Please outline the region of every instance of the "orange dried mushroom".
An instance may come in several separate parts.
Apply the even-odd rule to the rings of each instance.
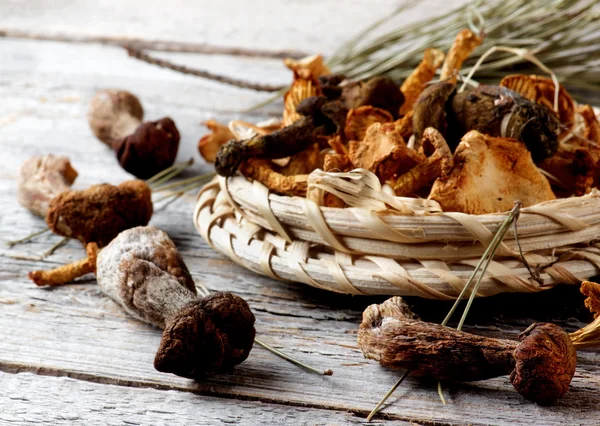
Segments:
[[[384,123],[393,121],[393,117],[388,111],[368,105],[349,110],[347,117],[344,132],[347,140],[352,140],[359,141],[363,140],[368,128],[375,123]]]
[[[444,211],[456,211],[471,214],[482,214],[507,211],[512,208],[515,200],[520,200],[525,207],[556,198],[547,180],[536,167],[532,160],[531,155],[523,143],[514,139],[493,137],[471,130],[462,139],[455,152],[453,159],[453,167],[450,172],[436,179],[428,199],[437,201]]]
[[[349,159],[355,167],[366,169],[376,174],[382,183],[399,174],[405,173],[417,164],[425,159],[423,155],[407,147],[402,137],[393,123],[375,123],[369,127],[363,141],[351,141],[349,144]]]
[[[294,74],[294,80],[290,88],[284,96],[283,126],[288,126],[302,117],[296,112],[296,108],[302,100],[312,96],[317,96],[322,93],[320,85],[319,78],[321,76],[330,74],[329,69],[325,66],[321,55],[314,55],[299,60],[285,59],[284,63]]]
[[[578,105],[576,112],[578,117],[582,120],[583,124],[583,128],[581,132],[581,136],[589,141],[594,142],[600,145],[600,124],[597,116],[593,108],[589,105]]]
[[[444,61],[445,55],[442,51],[434,48],[429,48],[425,50],[422,61],[406,79],[403,83],[400,89],[404,96],[404,103],[401,107],[399,113],[402,116],[410,112],[419,96],[425,88],[427,83],[434,77],[436,71]]]
[[[424,130],[423,139],[428,141],[435,150],[432,155],[420,162],[414,167],[407,172],[401,175],[394,182],[389,182],[397,196],[410,196],[426,185],[432,182],[441,175],[448,174],[452,168],[453,164],[452,153],[440,132],[434,128],[430,127]]]
[[[551,78],[535,75],[526,75],[518,74],[504,77],[499,85],[505,87],[518,93],[526,98],[539,104],[546,106],[549,110],[554,111],[555,85]],[[562,125],[569,129],[573,127],[575,120],[575,104],[573,99],[562,85],[559,85],[558,102],[558,116]]]
[[[325,154],[323,169],[326,172],[347,172],[352,170],[353,166],[348,157],[344,154],[332,153]],[[347,204],[341,199],[332,193],[326,192],[323,196],[322,205],[328,207],[344,208]]]
[[[470,30],[466,29],[459,32],[445,59],[441,72],[440,80],[456,83],[458,74],[464,62],[473,51],[482,43],[483,39]]]
[[[305,197],[307,189],[307,175],[296,175],[286,176],[282,174],[274,169],[275,165],[271,161],[262,159],[250,159],[241,164],[239,169],[243,175],[247,178],[258,181],[274,192],[283,195]]]
[[[572,195],[581,196],[589,192],[594,187],[596,176],[597,162],[587,149],[578,148],[577,146],[562,144],[554,155],[546,159],[537,165],[551,176],[550,181],[557,195],[561,197],[567,197]]]
[[[203,123],[211,132],[201,137],[198,143],[198,149],[200,154],[207,162],[214,163],[215,160],[220,147],[229,141],[235,138],[234,134],[230,130],[227,126],[220,123],[214,120],[209,120]]]

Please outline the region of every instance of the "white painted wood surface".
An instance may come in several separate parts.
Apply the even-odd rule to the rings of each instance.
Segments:
[[[67,154],[80,174],[75,187],[82,188],[97,182],[119,182],[127,178],[109,151],[90,134],[85,117],[88,101],[98,88],[123,87],[140,95],[148,118],[169,115],[175,119],[182,135],[181,159],[196,157],[193,173],[211,169],[196,156],[196,141],[205,131],[199,122],[212,117],[224,122],[236,117],[256,121],[278,113],[277,104],[250,116],[238,112],[267,96],[250,91],[234,89],[137,62],[118,48],[108,46],[0,38],[0,371],[0,423],[95,424],[213,424],[221,422],[247,424],[357,424],[395,381],[398,375],[364,359],[356,346],[355,334],[363,308],[382,298],[356,298],[331,294],[304,286],[273,281],[244,270],[210,249],[192,226],[193,195],[157,211],[151,223],[167,231],[179,247],[194,277],[213,290],[232,290],[248,300],[257,317],[257,330],[263,339],[309,363],[335,369],[334,377],[321,377],[306,373],[256,346],[247,361],[232,371],[199,383],[154,371],[152,362],[161,332],[130,318],[98,290],[93,279],[51,290],[36,288],[26,277],[27,271],[62,264],[84,256],[81,246],[74,241],[46,260],[35,258],[59,238],[51,236],[9,250],[3,243],[44,227],[43,221],[30,215],[17,204],[15,178],[21,162],[31,155],[49,152]],[[232,12],[228,3],[169,2],[172,19],[166,19],[160,7],[139,7],[140,0],[93,2],[79,0],[54,2],[9,0],[0,2],[1,27],[29,31],[199,41],[233,46],[331,51],[344,33],[351,34],[393,8],[392,2],[321,2],[260,2],[270,15],[254,19],[252,32],[232,18],[229,32],[222,33],[217,22]],[[526,402],[513,390],[506,376],[475,384],[445,384],[446,407],[440,403],[433,383],[410,379],[397,391],[385,413],[388,423],[451,424],[600,424],[600,351],[580,352],[578,369],[569,394],[554,407],[542,408]],[[487,335],[513,338],[534,320],[554,321],[572,331],[590,319],[575,288],[561,288],[541,294],[520,296],[508,295],[475,302],[467,330]],[[203,55],[160,53],[162,57],[257,81],[285,83],[289,76],[277,60]],[[449,304],[410,299],[423,319],[440,321]],[[292,34],[280,28],[286,14],[294,17]],[[443,2],[426,1],[420,10],[429,13]],[[107,12],[118,4],[124,5],[119,14]],[[251,2],[237,10],[248,15]]]

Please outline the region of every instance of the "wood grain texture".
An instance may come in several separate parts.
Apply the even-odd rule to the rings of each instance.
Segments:
[[[289,424],[359,423],[399,375],[364,359],[356,345],[356,332],[363,309],[371,303],[380,303],[384,298],[360,298],[327,293],[298,284],[277,282],[242,269],[211,249],[197,234],[192,224],[193,195],[158,210],[150,223],[168,232],[182,252],[192,275],[213,290],[232,290],[246,299],[257,316],[257,330],[263,339],[309,363],[334,370],[334,377],[322,377],[304,372],[256,346],[247,361],[233,371],[199,383],[156,372],[151,365],[160,337],[160,331],[132,319],[99,291],[92,276],[79,283],[50,290],[37,288],[25,277],[30,270],[63,264],[85,256],[80,244],[73,242],[43,261],[36,257],[59,239],[48,235],[34,242],[9,249],[3,243],[45,226],[42,220],[28,213],[16,203],[16,175],[21,163],[31,155],[48,152],[67,154],[80,174],[75,187],[80,188],[103,181],[115,183],[128,178],[106,147],[92,137],[85,118],[87,103],[97,88],[124,87],[140,95],[148,118],[171,114],[182,133],[181,160],[194,155],[197,139],[205,132],[198,122],[212,117],[223,122],[235,118],[257,121],[279,113],[277,105],[250,117],[238,111],[264,98],[263,94],[233,89],[136,62],[114,47],[0,39],[0,320],[0,370],[5,371],[0,378],[0,420],[11,419],[20,425],[32,420],[64,421],[57,414],[61,409],[80,417],[105,407],[115,407],[114,416],[99,411],[114,423],[129,414],[140,424],[159,423],[165,418],[190,424],[197,415],[208,416],[205,423],[231,422],[276,424],[281,415],[290,415]],[[600,400],[600,351],[580,352],[577,374],[565,399],[546,409],[523,401],[505,377],[474,384],[444,384],[447,406],[440,405],[434,383],[409,379],[396,393],[384,413],[389,419],[430,424],[600,424],[597,406]],[[532,295],[505,295],[475,302],[466,330],[493,337],[513,338],[534,320],[554,321],[571,331],[590,320],[577,289],[568,287]],[[181,55],[176,58],[238,76],[242,70],[251,78],[285,83],[290,75],[275,60]],[[425,320],[440,321],[449,308],[449,303],[409,299],[415,311]],[[40,19],[35,12],[18,12],[19,1],[0,4],[0,13],[11,8],[13,26],[25,28]],[[80,392],[93,398],[93,405],[76,400]],[[192,172],[206,171],[211,168],[198,160]],[[155,414],[149,406],[158,399],[162,405]],[[65,388],[75,389],[71,395],[59,396]],[[75,7],[88,3],[79,0],[68,3]],[[131,402],[119,405],[120,397]],[[114,30],[109,23],[102,31]],[[162,54],[172,59],[176,54]]]
[[[58,426],[65,425],[153,425],[169,424],[175,426],[225,424],[250,425],[311,425],[317,422],[324,425],[363,424],[364,420],[349,413],[314,408],[288,407],[253,401],[243,401],[203,396],[170,390],[161,390],[97,384],[63,377],[59,378],[25,373],[16,374],[0,373],[0,423],[29,425],[50,424]],[[386,425],[399,426],[411,424],[403,421],[387,421]],[[59,403],[62,410],[55,410]]]

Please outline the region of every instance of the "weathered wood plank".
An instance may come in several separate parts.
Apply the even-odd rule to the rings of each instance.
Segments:
[[[257,315],[257,328],[264,339],[308,362],[335,369],[334,377],[320,377],[303,372],[256,347],[247,361],[230,374],[219,375],[200,384],[154,371],[152,361],[161,332],[129,318],[90,282],[50,290],[38,289],[26,279],[26,271],[64,263],[83,256],[82,247],[73,242],[46,261],[20,260],[8,257],[20,252],[41,253],[57,239],[51,237],[7,251],[2,242],[24,235],[44,222],[27,214],[15,201],[15,175],[22,161],[31,154],[50,151],[68,154],[81,172],[79,187],[102,181],[118,182],[128,177],[115,163],[111,153],[93,138],[85,121],[86,102],[96,89],[109,85],[128,88],[149,99],[148,117],[166,110],[177,120],[183,135],[183,156],[193,154],[197,137],[204,131],[197,125],[198,115],[210,114],[196,106],[196,98],[205,92],[204,83],[182,76],[157,75],[165,70],[145,70],[142,78],[136,75],[138,67],[121,62],[113,74],[98,65],[115,60],[114,49],[91,46],[62,48],[60,44],[2,41],[0,47],[13,53],[9,65],[1,61],[0,118],[18,114],[14,120],[5,120],[0,127],[0,207],[0,370],[41,372],[49,375],[74,377],[92,382],[179,390],[183,393],[195,393],[355,412],[364,416],[394,382],[398,375],[364,360],[356,346],[355,333],[363,308],[383,298],[356,298],[331,294],[299,285],[277,282],[244,270],[210,249],[195,231],[191,223],[192,197],[177,202],[155,215],[151,223],[166,230],[181,249],[194,277],[205,282],[211,290],[232,290],[246,298]],[[440,405],[433,384],[410,379],[396,394],[386,411],[392,418],[422,422],[490,424],[572,424],[598,424],[599,378],[599,352],[582,352],[571,392],[555,407],[541,408],[523,401],[504,377],[470,385],[452,385],[446,390],[447,406]],[[533,320],[552,320],[572,330],[590,318],[582,307],[582,298],[574,287],[533,295],[508,295],[476,302],[467,330],[493,336],[513,338]],[[449,304],[411,299],[417,313],[427,320],[441,320]],[[212,106],[217,104],[222,90],[224,111],[216,113],[221,120],[235,116],[230,107],[242,91],[214,87]],[[57,57],[72,64],[67,72],[51,65]],[[101,58],[94,68],[78,59]],[[47,46],[60,53],[46,55]]]
[[[220,423],[232,423],[242,425],[313,425],[317,423],[324,425],[363,424],[365,420],[348,413],[342,413],[321,409],[284,406],[254,401],[243,401],[210,397],[174,391],[97,384],[64,377],[41,376],[28,373],[12,374],[0,373],[0,423],[27,425],[49,424],[54,425],[153,425],[164,424],[175,425],[208,425]],[[403,421],[388,421],[386,425],[406,425],[411,424]]]

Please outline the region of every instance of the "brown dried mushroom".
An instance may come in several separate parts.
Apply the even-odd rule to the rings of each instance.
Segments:
[[[19,202],[31,212],[41,217],[46,217],[51,200],[61,192],[69,190],[78,175],[77,171],[72,167],[68,158],[63,156],[57,156],[50,154],[42,156],[34,156],[25,161],[21,167],[17,182],[17,197]]]
[[[137,226],[146,225],[152,216],[153,208],[151,197],[151,190],[145,182],[140,180],[130,180],[115,186],[108,184],[94,185],[85,190],[73,190],[65,191],[56,196],[50,203],[46,219],[48,226],[54,233],[79,240],[83,243],[95,242],[101,247],[106,245],[122,231]]]
[[[535,323],[519,335],[519,341],[488,338],[471,334],[440,325],[421,321],[400,297],[392,297],[380,305],[371,305],[363,312],[363,319],[358,332],[358,344],[366,358],[372,359],[387,367],[410,370],[411,375],[450,381],[476,381],[509,374],[511,383],[522,396],[541,405],[550,405],[567,392],[576,368],[576,350],[568,334],[556,325],[548,323]]]
[[[101,290],[134,317],[165,330],[154,361],[155,369],[198,380],[206,375],[229,369],[245,360],[253,346],[255,334],[254,324],[255,318],[246,302],[240,297],[230,293],[215,293],[206,297],[198,298],[194,282],[181,256],[167,234],[153,227],[136,227],[123,232],[98,254],[95,244],[88,244],[88,259],[50,271],[33,271],[29,276],[38,286],[63,284],[86,273],[95,272]]]
[[[155,175],[173,164],[175,160],[179,146],[180,136],[174,122],[170,118],[166,117],[156,121],[142,123],[144,113],[141,105],[136,96],[126,91],[107,89],[97,92],[90,104],[88,115],[88,120],[90,127],[97,138],[115,150],[118,161],[124,169],[138,178],[145,179]]]

